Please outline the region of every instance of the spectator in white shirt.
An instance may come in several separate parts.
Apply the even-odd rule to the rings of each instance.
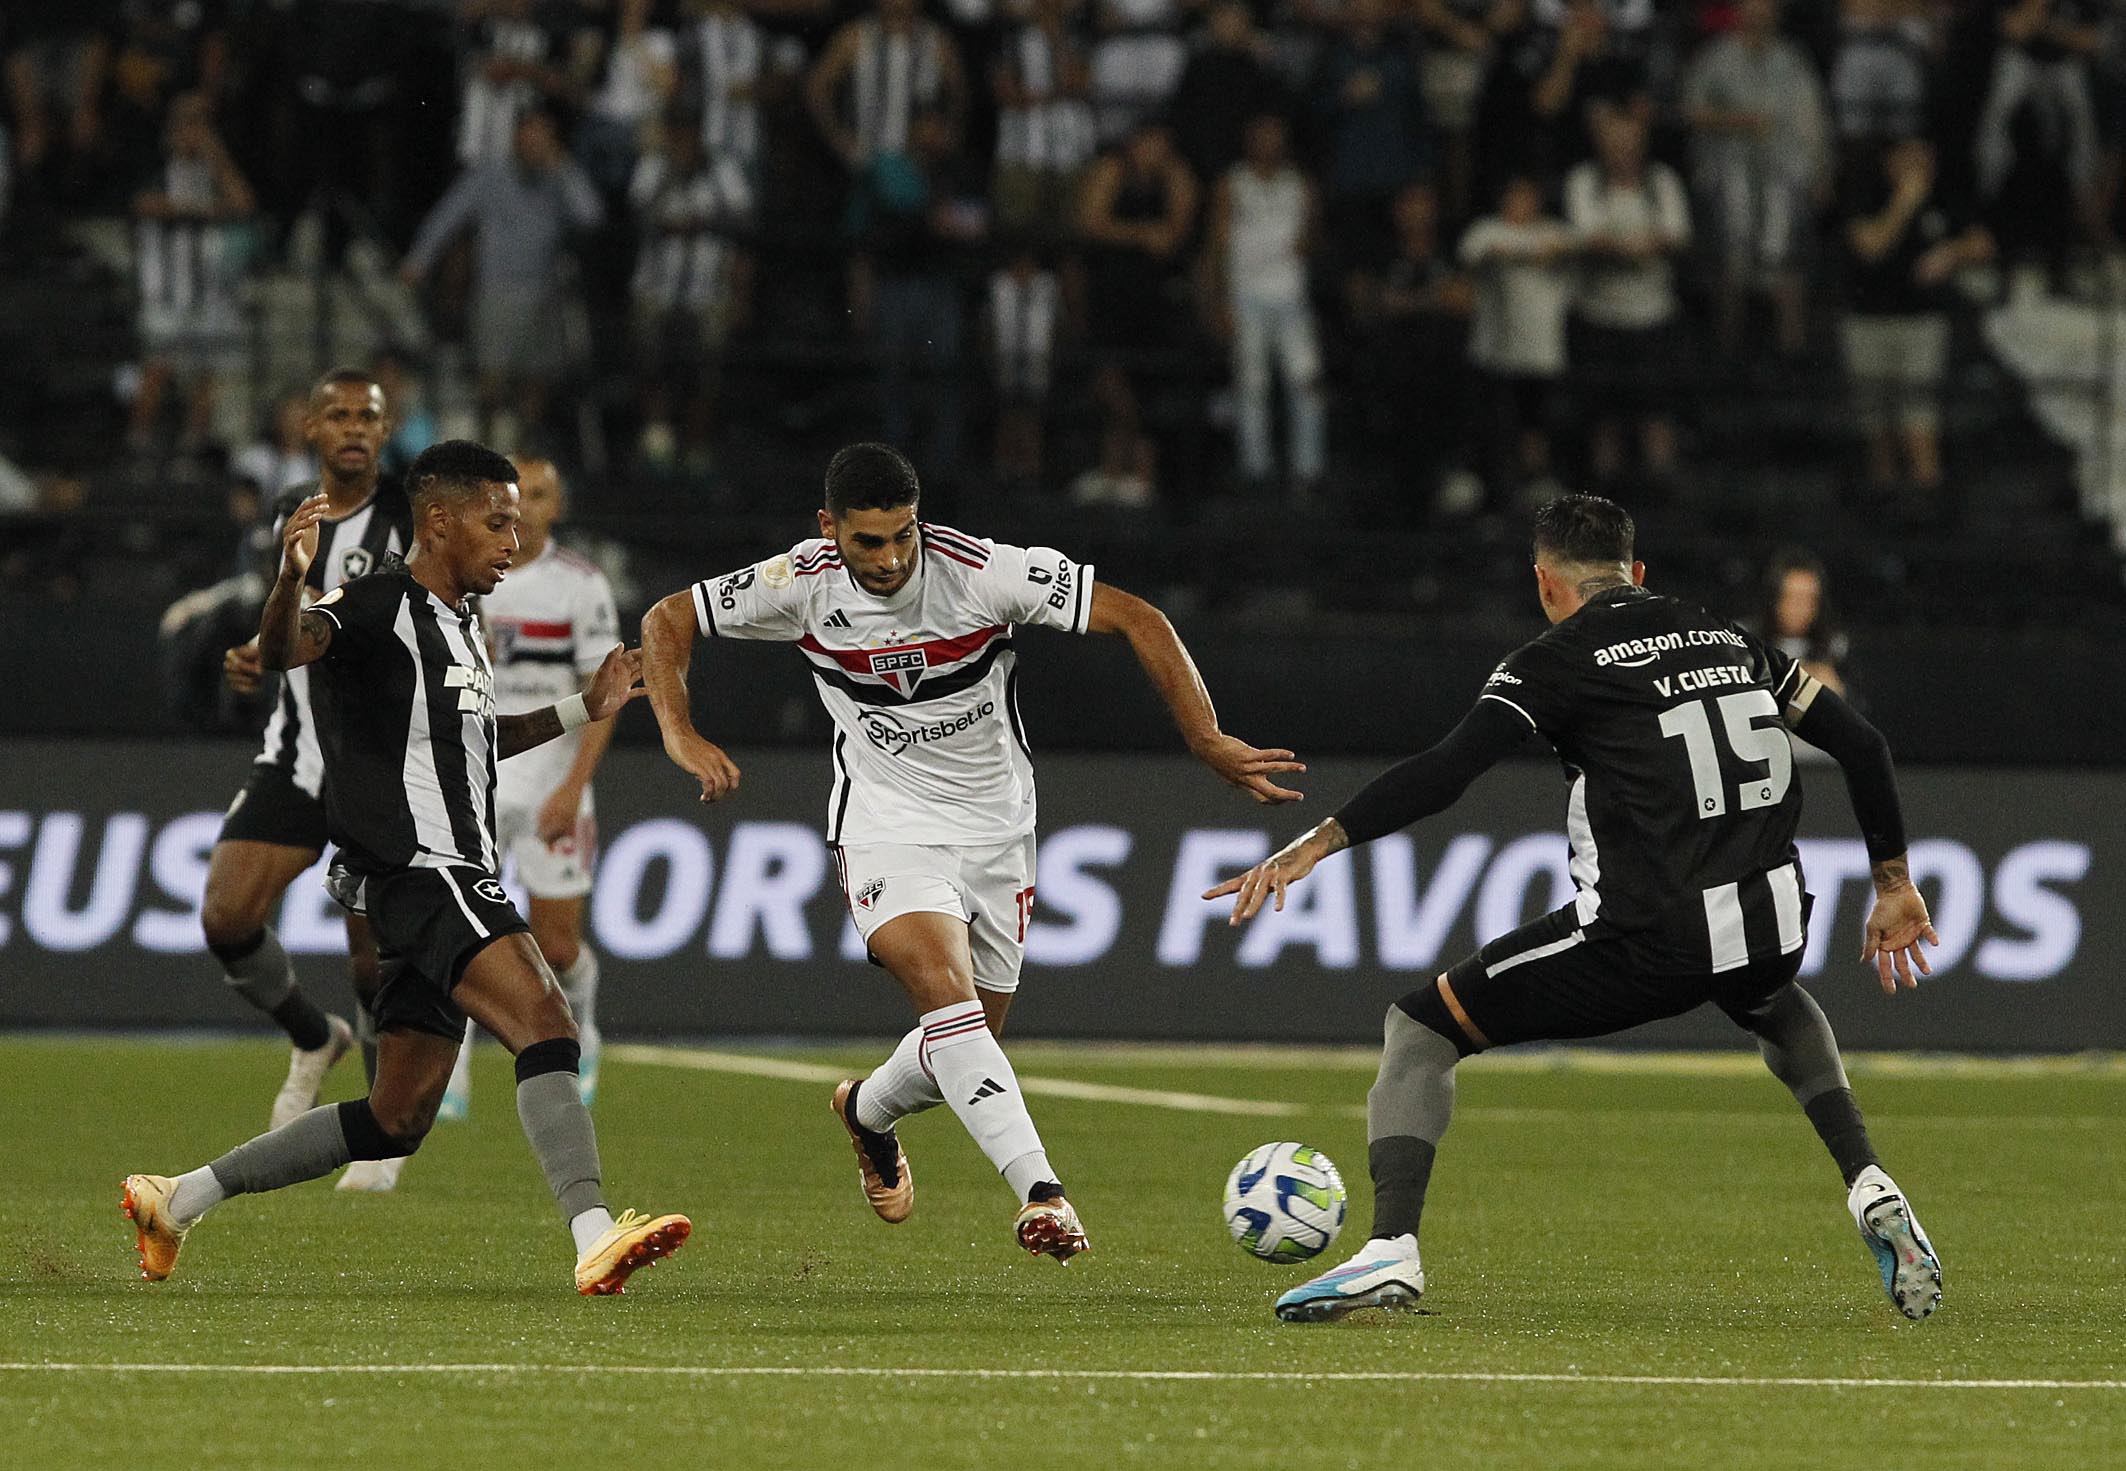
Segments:
[[[1684,117],[1694,133],[1693,165],[1714,244],[1717,275],[1716,323],[1721,349],[1731,354],[1740,349],[1748,292],[1763,289],[1775,307],[1777,348],[1792,357],[1805,346],[1808,250],[1816,207],[1829,202],[1831,182],[1830,118],[1815,64],[1798,44],[1780,34],[1780,0],[1740,0],[1738,28],[1700,51],[1684,78]]]
[[[1571,288],[1572,235],[1563,223],[1546,214],[1541,186],[1532,178],[1518,175],[1504,184],[1497,213],[1477,220],[1464,235],[1458,254],[1477,281],[1476,305],[1470,341],[1470,360],[1483,376],[1490,405],[1490,488],[1494,498],[1514,487],[1534,498],[1550,492],[1551,434],[1559,382],[1566,368],[1566,316]]]
[[[649,126],[675,92],[677,83],[676,48],[671,32],[649,25],[653,0],[618,0],[615,32],[609,41],[597,31],[585,31],[586,69],[599,77],[574,138],[574,152],[593,180],[609,197],[616,198],[629,184]]]
[[[1679,309],[1673,278],[1673,259],[1690,244],[1691,232],[1684,185],[1668,165],[1648,161],[1646,124],[1629,114],[1612,112],[1593,120],[1598,157],[1576,167],[1565,184],[1566,217],[1583,257],[1576,307],[1577,329],[1572,354],[1576,369],[1585,373],[1593,427],[1590,449],[1593,474],[1603,484],[1613,483],[1624,468],[1626,426],[1636,424],[1646,475],[1664,483],[1674,474],[1677,450],[1675,426],[1668,407],[1686,381],[1673,328]]]
[[[998,403],[992,466],[999,483],[1028,493],[1039,488],[1045,469],[1045,414],[1053,376],[1054,358],[1063,323],[1062,291],[1057,273],[1046,266],[1032,244],[1020,242],[1007,251],[1004,264],[991,275],[988,285],[988,326]]]
[[[1231,342],[1238,409],[1239,461],[1242,477],[1259,486],[1276,472],[1271,440],[1270,391],[1274,372],[1285,388],[1289,480],[1294,493],[1303,496],[1318,486],[1325,463],[1325,416],[1321,388],[1321,357],[1309,293],[1308,261],[1319,231],[1319,203],[1313,184],[1290,160],[1287,126],[1281,117],[1266,115],[1251,120],[1243,134],[1243,159],[1227,171],[1217,190],[1205,258],[1216,329]]]

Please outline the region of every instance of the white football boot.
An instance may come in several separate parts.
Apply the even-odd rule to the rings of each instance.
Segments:
[[[1862,1237],[1874,1255],[1888,1296],[1904,1316],[1915,1321],[1926,1319],[1939,1307],[1942,1295],[1940,1262],[1908,1201],[1890,1176],[1875,1165],[1862,1171],[1849,1190],[1847,1206]]]
[[[1424,1291],[1424,1277],[1415,1235],[1407,1233],[1396,1237],[1370,1239],[1351,1260],[1284,1293],[1276,1300],[1277,1317],[1287,1322],[1329,1322],[1366,1309],[1414,1310]]]
[[[354,1034],[350,1025],[338,1015],[327,1015],[329,1033],[327,1043],[315,1049],[292,1048],[288,1074],[273,1102],[269,1116],[269,1131],[281,1128],[317,1105],[326,1075],[354,1044]]]
[[[394,1192],[405,1162],[404,1157],[391,1159],[354,1161],[348,1165],[334,1188],[338,1191],[368,1193],[389,1193]]]

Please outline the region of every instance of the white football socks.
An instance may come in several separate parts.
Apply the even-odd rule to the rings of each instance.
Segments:
[[[557,978],[580,1032],[589,1033],[595,1029],[595,1004],[600,974],[597,954],[587,943],[579,946],[577,958],[567,969],[558,973]]]
[[[572,1217],[569,1222],[569,1228],[575,1244],[579,1261],[603,1234],[613,1226],[614,1218],[606,1207],[601,1206],[585,1210]]]
[[[210,1167],[203,1166],[179,1176],[173,1181],[174,1188],[170,1200],[170,1211],[178,1226],[187,1228],[226,1197],[226,1191]]]
[[[1055,1179],[1021,1095],[1013,1069],[987,1025],[984,1009],[979,1001],[965,1001],[923,1014],[921,1051],[938,1090],[985,1154],[1024,1201],[1034,1184]]]
[[[858,1091],[855,1112],[859,1126],[880,1133],[891,1132],[902,1119],[945,1102],[935,1080],[924,1070],[921,1054],[925,1033],[920,1025],[905,1035],[889,1058],[863,1080]]]

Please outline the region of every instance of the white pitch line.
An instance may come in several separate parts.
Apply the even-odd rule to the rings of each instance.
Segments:
[[[1072,1080],[1021,1073],[1018,1082],[1027,1095],[1153,1107],[1185,1112],[1250,1117],[1365,1117],[1365,1105],[1324,1103],[1307,1105]],[[763,1054],[639,1044],[608,1044],[605,1055],[618,1061],[814,1084],[832,1084],[849,1075],[847,1069]],[[1457,1115],[1465,1121],[1524,1124],[1583,1121],[1596,1115],[1625,1114],[1642,1121],[1709,1121],[1791,1128],[1793,1115],[1787,1111],[1494,1107],[1478,1105],[1461,1107]],[[1989,1127],[2111,1128],[2116,1120],[2092,1115],[2017,1116],[2009,1117],[1898,1117],[1900,1127],[1945,1128],[1982,1123]],[[1762,1074],[1762,1064],[1752,1057],[1753,1072]],[[1067,1060],[1064,1054],[1049,1052],[1050,1060]]]
[[[1733,1388],[1926,1389],[1995,1390],[2126,1390],[2126,1380],[1990,1379],[1654,1375],[1427,1371],[1272,1371],[1031,1369],[864,1366],[729,1366],[518,1363],[274,1364],[0,1362],[0,1372],[305,1376],[362,1375],[623,1375],[704,1379],[782,1378],[801,1377],[898,1379],[1282,1383],[1446,1383]]]
[[[1310,1110],[1286,1103],[1021,1075],[1018,1083],[1026,1095],[1061,1097],[1087,1101],[1133,1104],[1187,1112],[1269,1117],[1293,1116]],[[832,1084],[849,1075],[847,1070],[811,1063],[744,1053],[633,1044],[612,1044],[604,1049],[607,1057],[626,1062],[764,1077],[799,1082]]]

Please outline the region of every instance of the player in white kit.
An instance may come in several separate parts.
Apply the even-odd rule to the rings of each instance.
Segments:
[[[845,447],[829,465],[818,540],[663,599],[643,621],[644,678],[671,758],[699,781],[701,800],[712,803],[737,791],[739,769],[692,725],[687,680],[696,635],[797,642],[836,727],[827,827],[851,915],[873,958],[903,985],[921,1020],[870,1078],[839,1085],[833,1105],[855,1146],[867,1198],[883,1220],[901,1222],[913,1208],[912,1177],[894,1129],[903,1118],[943,1102],[950,1107],[1021,1199],[1014,1235],[1026,1250],[1066,1261],[1088,1245],[997,1042],[1017,986],[1035,887],[1035,791],[1029,751],[1017,714],[1014,630],[1019,625],[1125,636],[1196,757],[1265,804],[1299,799],[1272,778],[1305,769],[1288,750],[1260,750],[1220,731],[1207,691],[1172,627],[1155,607],[1105,584],[1058,551],[999,544],[917,520],[917,473],[900,453],[881,444]]]
[[[578,1025],[582,1047],[580,1081],[587,1103],[596,1095],[600,1042],[594,1019],[598,971],[597,955],[583,940],[583,916],[597,854],[592,779],[612,739],[612,722],[586,726],[499,764],[495,800],[497,846],[528,896],[527,916],[538,948],[560,981]],[[493,649],[498,714],[537,710],[581,691],[619,637],[612,587],[597,565],[552,541],[550,528],[565,516],[565,488],[551,460],[519,456],[520,549],[509,578],[481,602]],[[462,1119],[469,1108],[470,1033],[445,1096],[442,1117]]]

